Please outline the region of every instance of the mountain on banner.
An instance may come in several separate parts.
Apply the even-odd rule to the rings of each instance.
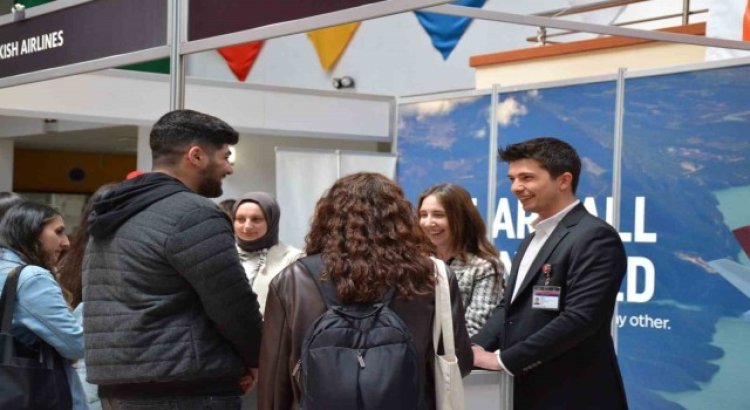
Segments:
[[[420,23],[430,37],[433,45],[441,54],[444,60],[448,58],[467,29],[472,19],[465,17],[461,17],[438,14],[426,12],[416,11],[415,13]],[[451,3],[455,5],[480,8],[485,4],[486,0],[459,0]]]
[[[307,34],[317,53],[322,67],[326,70],[330,70],[340,58],[360,24],[360,22],[354,22],[337,26],[325,28],[308,32]]]
[[[239,81],[245,81],[259,54],[265,41],[257,41],[216,49],[226,61],[232,71]]]

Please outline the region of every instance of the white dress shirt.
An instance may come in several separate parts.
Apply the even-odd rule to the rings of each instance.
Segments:
[[[549,218],[540,221],[538,218],[530,224],[534,230],[535,234],[527,248],[520,263],[517,273],[517,277],[513,291],[511,302],[514,300],[520,287],[528,273],[529,268],[537,256],[539,252],[559,223],[574,207],[580,203],[580,200],[577,200]]]
[[[581,202],[578,199],[554,215],[546,219],[542,220],[537,219],[532,222],[531,225],[535,233],[528,246],[523,256],[518,268],[516,281],[514,287],[511,302],[514,300],[520,287],[528,273],[530,266],[536,258],[539,252],[560,222],[574,207]],[[500,366],[511,375],[514,375],[509,372],[503,363],[500,356],[500,349],[495,352]]]

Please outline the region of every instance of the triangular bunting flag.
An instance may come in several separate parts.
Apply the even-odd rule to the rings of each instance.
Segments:
[[[264,41],[255,42],[220,48],[217,50],[227,62],[231,70],[238,79],[240,81],[244,82],[256,60],[258,55],[262,48]]]
[[[750,0],[748,0],[747,3],[744,14],[743,25],[743,35],[742,39],[745,41],[750,41]]]
[[[418,11],[415,13],[420,23],[431,38],[433,46],[442,54],[444,60],[447,59],[468,27],[471,22],[471,18],[452,16]],[[481,8],[487,0],[459,0],[452,3],[456,5]]]
[[[361,22],[355,22],[347,24],[321,29],[306,33],[314,46],[318,55],[321,64],[325,70],[331,69],[335,64],[343,53]]]

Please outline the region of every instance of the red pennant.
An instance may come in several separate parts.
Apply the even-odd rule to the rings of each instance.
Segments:
[[[220,48],[217,50],[227,62],[230,68],[239,81],[245,81],[261,50],[264,43],[264,41],[259,41],[239,45]]]
[[[750,0],[748,0],[745,11],[743,19],[743,35],[742,39],[745,41],[750,41]]]

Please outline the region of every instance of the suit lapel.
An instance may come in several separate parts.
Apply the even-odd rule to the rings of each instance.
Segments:
[[[542,264],[548,260],[552,253],[565,236],[569,233],[569,228],[577,224],[580,220],[587,212],[582,204],[580,203],[572,209],[560,222],[542,247],[532,263],[517,293],[519,295],[532,283],[534,283],[540,271]],[[520,298],[516,297],[516,300]]]
[[[531,233],[521,244],[519,247],[512,263],[511,272],[507,283],[504,292],[504,301],[507,309],[510,304],[517,279],[518,275],[518,270],[519,266],[528,247],[531,241],[535,234]]]
[[[567,227],[558,225],[541,249],[532,263],[517,293],[516,302],[523,291],[532,283],[536,281],[536,277],[538,276],[540,267],[549,257],[558,244],[565,236],[568,232]]]

